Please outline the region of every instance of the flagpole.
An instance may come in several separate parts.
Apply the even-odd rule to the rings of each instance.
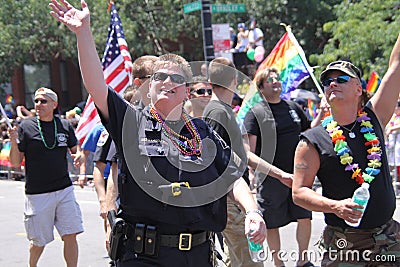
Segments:
[[[291,30],[291,29],[290,25],[287,25],[283,23],[280,23],[280,25],[284,26],[286,30],[288,33],[290,40],[292,41],[296,48],[302,60],[305,65],[307,70],[310,74],[310,76],[312,79],[317,88],[319,93],[323,95],[324,95],[323,91],[313,73],[313,70],[308,63],[303,50],[299,44],[297,40],[293,34]]]
[[[14,127],[11,124],[11,123],[4,109],[2,104],[0,102],[0,107],[1,113],[3,116],[7,125],[11,130]],[[19,145],[19,141],[20,142],[18,138],[17,137],[16,141]]]
[[[0,102],[0,106],[1,112],[4,118],[6,123],[9,128],[13,128],[7,115],[4,109],[2,104]]]

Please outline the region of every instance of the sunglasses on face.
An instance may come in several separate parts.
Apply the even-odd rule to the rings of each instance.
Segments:
[[[208,88],[200,88],[198,89],[194,89],[194,93],[195,92],[199,95],[205,95],[206,91],[208,95],[212,95],[212,89]]]
[[[185,79],[182,75],[178,74],[169,74],[161,72],[157,72],[153,74],[153,80],[158,81],[164,81],[169,77],[172,82],[178,84],[183,84],[185,83]]]
[[[136,78],[140,79],[146,79],[151,77],[151,75],[147,75],[138,77]]]
[[[329,85],[334,81],[335,81],[339,84],[347,83],[350,79],[350,76],[344,75],[340,76],[336,77],[338,78],[328,78],[322,81],[322,85],[325,87],[331,86]]]
[[[280,82],[280,77],[268,77],[267,80],[268,83],[279,82]]]
[[[43,104],[47,104],[48,102],[48,100],[44,99],[36,99],[34,100],[35,104],[39,104],[39,103]]]

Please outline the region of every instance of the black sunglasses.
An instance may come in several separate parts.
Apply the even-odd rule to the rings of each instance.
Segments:
[[[322,81],[321,80],[322,85],[326,87],[330,86],[330,84],[334,81],[335,81],[340,84],[345,83],[346,83],[350,80],[350,76],[344,75],[340,76],[336,77],[338,78],[328,78]]]
[[[212,89],[208,88],[200,88],[198,89],[194,89],[195,92],[199,95],[205,95],[206,91],[208,95],[212,95]]]
[[[151,75],[147,75],[138,77],[136,78],[140,79],[146,79],[151,77]]]
[[[48,100],[44,99],[35,99],[34,101],[37,105],[39,103],[43,104],[47,104],[48,102]]]
[[[178,74],[169,74],[161,72],[157,72],[153,74],[152,79],[156,81],[164,81],[169,77],[172,82],[178,84],[183,84],[185,83],[185,79],[182,75]]]

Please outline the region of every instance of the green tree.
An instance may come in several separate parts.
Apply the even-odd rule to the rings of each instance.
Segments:
[[[69,59],[77,62],[77,57],[75,36],[65,27],[61,25],[49,15],[50,9],[46,1],[28,0],[3,0],[0,6],[0,77],[0,83],[9,81],[14,67],[32,63],[49,62],[54,58]],[[119,0],[115,3],[123,24],[126,38],[133,59],[144,54],[161,54],[169,52],[173,52],[181,54],[189,60],[203,60],[203,46],[200,11],[187,14],[183,14],[183,5],[193,0]],[[278,25],[282,22],[292,26],[293,32],[303,47],[307,55],[321,52],[329,34],[322,31],[322,26],[326,21],[334,20],[335,16],[331,9],[340,0],[311,0],[307,1],[285,0],[254,0],[252,1],[243,1],[246,5],[247,13],[218,13],[212,15],[213,23],[228,23],[235,28],[238,22],[244,22],[249,23],[251,16],[258,20],[258,26],[265,32],[265,43],[266,53],[269,53],[284,33],[284,28]],[[109,0],[87,1],[91,12],[91,21],[96,47],[101,58],[104,51],[110,17],[107,8]],[[176,43],[180,43],[182,39],[189,40],[189,49],[190,53],[184,54]],[[80,0],[70,0],[72,5],[80,7]],[[214,3],[225,4],[229,1],[210,1]]]
[[[43,54],[48,54],[51,48],[54,43],[52,41],[57,25],[54,21],[51,23],[43,23],[46,19],[48,12],[46,11],[47,7],[27,0],[23,1],[14,1],[9,0],[1,2],[0,11],[0,39],[1,43],[0,50],[0,82],[4,82],[6,78],[10,77],[12,73],[13,67],[20,65],[21,62],[40,61],[43,59],[48,59],[48,57],[43,58]]]
[[[399,33],[400,25],[399,8],[400,10],[400,1],[396,0],[388,0],[384,1],[376,0],[361,0],[357,1],[344,1],[334,8],[337,20],[328,22],[324,25],[323,30],[331,34],[332,38],[328,42],[324,48],[323,54],[310,56],[310,60],[323,66],[332,61],[340,59],[349,60],[359,67],[363,70],[363,77],[367,80],[372,70],[376,71],[382,76],[386,72],[390,53]],[[319,74],[322,69],[318,69]]]

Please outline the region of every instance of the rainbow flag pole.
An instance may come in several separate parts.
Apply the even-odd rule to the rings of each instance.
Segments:
[[[323,92],[318,82],[313,74],[313,70],[309,65],[306,59],[305,54],[292,32],[290,27],[282,23],[280,24],[285,27],[286,32],[278,42],[274,48],[264,61],[260,65],[257,72],[267,68],[276,68],[280,74],[282,85],[282,94],[286,94],[296,89],[303,81],[309,77],[311,77],[317,88],[320,93],[324,93]],[[262,97],[259,93],[254,83],[252,83],[244,99],[236,118],[239,125],[242,125],[244,119],[247,113],[253,106],[261,101]]]
[[[8,117],[1,103],[0,104],[0,111],[5,120],[6,123],[9,128],[12,128],[12,126]]]
[[[291,30],[291,27],[282,23],[280,25],[284,26],[286,30],[288,33],[290,40],[292,41],[296,48],[307,70],[317,89],[319,93],[323,95],[324,93],[322,89],[313,72],[313,70],[308,63],[304,51],[293,34]]]
[[[13,128],[13,126],[12,126],[10,121],[1,103],[0,104],[0,111],[5,120],[6,123],[9,128]],[[17,144],[18,143],[20,142],[18,138],[16,140]]]

